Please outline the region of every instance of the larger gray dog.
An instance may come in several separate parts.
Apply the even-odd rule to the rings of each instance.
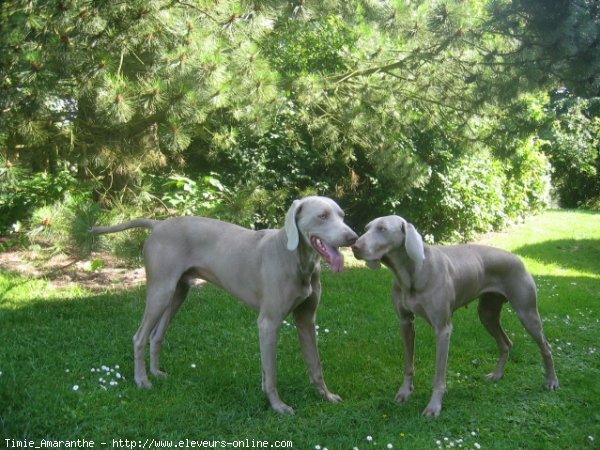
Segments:
[[[367,225],[365,234],[358,239],[352,249],[356,257],[365,260],[370,267],[377,268],[381,262],[391,269],[395,278],[393,285],[392,297],[400,322],[405,351],[404,381],[396,396],[396,401],[403,402],[408,400],[413,390],[414,360],[414,315],[423,316],[433,328],[436,335],[436,364],[433,394],[423,414],[429,416],[438,416],[442,408],[442,401],[446,388],[446,373],[450,339],[452,328],[451,318],[453,311],[480,297],[478,311],[481,322],[497,342],[500,352],[500,357],[496,369],[485,377],[496,381],[502,377],[512,343],[502,328],[500,322],[500,313],[503,305],[507,300],[512,305],[523,325],[539,346],[546,371],[546,388],[553,391],[559,387],[550,347],[543,333],[542,323],[537,308],[536,287],[533,279],[517,256],[502,250],[480,245],[434,246],[424,245],[421,237],[412,225],[399,216],[388,216],[375,219]]]
[[[337,273],[343,268],[343,257],[336,248],[353,244],[358,236],[343,222],[344,213],[333,200],[322,197],[308,197],[293,202],[286,216],[285,227],[279,230],[252,231],[232,224],[201,217],[178,217],[162,221],[147,219],[140,219],[110,227],[94,227],[90,231],[98,234],[115,232],[135,227],[145,227],[154,231],[144,245],[144,257],[147,281],[147,295],[145,313],[141,324],[133,339],[135,362],[135,380],[139,387],[151,388],[146,371],[144,353],[150,339],[150,371],[158,377],[166,374],[159,369],[159,353],[168,325],[186,297],[191,279],[200,278],[219,286],[259,312],[258,322],[262,372],[262,387],[273,409],[281,413],[293,414],[294,410],[279,398],[276,383],[276,346],[281,325],[288,313],[293,313],[303,353],[310,372],[310,379],[323,397],[332,402],[338,402],[342,399],[329,391],[325,384],[316,340],[315,319],[321,293],[319,257],[323,257]]]

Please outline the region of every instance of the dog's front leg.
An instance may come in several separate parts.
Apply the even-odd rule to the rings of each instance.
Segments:
[[[415,327],[414,326],[414,314],[401,305],[403,305],[404,294],[401,287],[395,282],[392,291],[392,300],[397,314],[400,321],[400,327],[405,359],[405,363],[403,383],[396,395],[395,400],[400,403],[408,401],[413,391],[414,363]]]
[[[407,311],[399,310],[398,313],[400,320],[400,325],[405,357],[405,366],[403,383],[396,395],[395,400],[398,402],[405,402],[409,400],[414,388],[413,384],[414,370],[414,353],[415,339],[414,316],[413,314]]]
[[[279,413],[288,414],[294,414],[294,410],[280,399],[277,389],[277,363],[276,358],[278,337],[281,324],[281,320],[277,320],[260,313],[258,320],[259,336],[262,370],[262,389],[266,394],[273,409]]]
[[[442,400],[446,390],[446,379],[447,365],[449,350],[450,339],[452,331],[452,325],[450,321],[441,327],[435,327],[436,339],[436,362],[433,393],[429,402],[422,415],[435,417],[440,415],[442,407]]]
[[[311,381],[321,395],[327,400],[331,402],[337,403],[342,401],[341,397],[331,392],[325,384],[320,356],[318,351],[315,325],[316,311],[319,301],[320,292],[314,292],[306,301],[296,308],[293,312],[302,351],[309,370]]]

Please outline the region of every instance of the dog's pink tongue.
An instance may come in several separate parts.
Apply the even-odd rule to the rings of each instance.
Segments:
[[[322,243],[326,250],[327,254],[327,258],[326,258],[330,265],[332,270],[335,272],[340,272],[343,270],[344,260],[343,255],[339,251],[339,250],[330,246],[327,243],[323,242]]]

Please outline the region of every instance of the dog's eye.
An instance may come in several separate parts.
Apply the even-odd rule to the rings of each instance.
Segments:
[[[324,221],[328,219],[329,215],[329,214],[325,212],[318,216],[319,218],[319,219]]]
[[[383,225],[379,225],[377,228],[377,229],[379,232],[383,232],[387,231],[387,228]]]

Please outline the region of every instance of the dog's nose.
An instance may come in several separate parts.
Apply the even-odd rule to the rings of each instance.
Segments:
[[[352,231],[351,232],[347,234],[346,239],[348,243],[348,246],[352,246],[357,240],[358,239],[358,235]]]

